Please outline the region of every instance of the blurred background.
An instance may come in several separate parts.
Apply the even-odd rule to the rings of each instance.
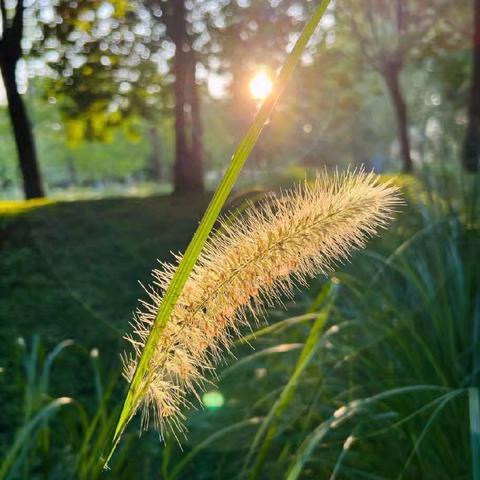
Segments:
[[[408,204],[390,230],[337,272],[333,280],[318,279],[268,315],[273,331],[261,326],[253,346],[239,345],[220,373],[220,382],[205,392],[203,409],[187,414],[189,434],[181,449],[174,438],[161,443],[153,428],[138,439],[139,424],[130,426],[109,471],[103,472],[98,461],[117,418],[125,383],[120,377],[122,340],[136,305],[156,263],[185,248],[236,147],[263,100],[272,92],[276,75],[318,1],[309,0],[0,0],[0,396],[0,479],[184,478],[189,479],[271,478],[390,479],[480,479],[479,407],[478,403],[480,308],[479,160],[480,156],[480,0],[332,0],[292,79],[278,103],[240,177],[228,208],[244,207],[244,201],[304,179],[317,170],[365,166],[401,187]],[[293,377],[297,379],[269,440],[256,439],[255,433]],[[296,363],[318,315],[326,315],[326,328],[308,365]]]
[[[277,71],[316,3],[312,1],[239,1],[215,0],[176,2],[88,1],[43,1],[17,2],[2,1],[3,34],[1,48],[3,86],[0,91],[0,183],[2,199],[47,196],[52,198],[201,190],[214,187],[239,139],[251,121],[260,101],[268,94]],[[278,106],[242,178],[252,185],[267,178],[287,176],[291,169],[329,165],[363,164],[378,171],[411,172],[425,167],[454,169],[462,165],[476,171],[477,127],[478,94],[468,95],[477,79],[472,70],[474,1],[448,2],[440,0],[384,1],[371,0],[359,2],[333,1],[313,41],[303,55],[302,64]]]

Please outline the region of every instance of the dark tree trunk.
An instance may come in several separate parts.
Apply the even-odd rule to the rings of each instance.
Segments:
[[[480,150],[480,0],[474,0],[474,26],[472,52],[472,68],[470,94],[468,112],[468,125],[464,142],[463,153],[462,157],[464,169],[469,172],[479,172]]]
[[[156,126],[151,126],[148,130],[151,148],[150,161],[150,175],[153,180],[159,182],[162,178],[161,155],[161,140],[158,133]]]
[[[175,148],[174,185],[175,193],[190,193],[203,190],[203,179],[197,163],[194,158],[192,145],[189,144],[188,131],[192,126],[190,121],[192,108],[188,102],[191,71],[189,58],[191,53],[186,25],[186,12],[184,0],[171,0],[171,15],[169,21],[169,32],[176,48],[173,69],[175,78],[174,85],[175,109]]]
[[[406,104],[400,87],[399,74],[400,70],[396,64],[385,66],[383,73],[386,85],[390,95],[396,118],[402,163],[402,169],[404,173],[409,173],[413,172],[413,165],[410,150],[410,142],[408,130],[408,116]]]
[[[2,21],[2,36],[0,40],[0,69],[7,97],[9,114],[14,135],[24,187],[24,194],[27,199],[43,197],[44,193],[40,171],[37,160],[32,128],[22,99],[18,91],[16,79],[16,66],[22,55],[21,41],[23,36],[24,14],[24,0],[17,0],[14,17],[8,19],[6,0],[0,0],[0,9]]]
[[[9,114],[16,145],[23,182],[25,199],[45,197],[40,170],[38,164],[32,129],[23,101],[18,91],[16,82],[15,63],[10,63],[2,61],[0,67],[7,97]]]
[[[177,193],[188,191],[189,187],[188,163],[189,151],[187,141],[186,120],[186,56],[183,50],[183,41],[175,39],[176,49],[173,70],[175,78],[174,82],[175,114],[175,150],[174,173],[174,188]]]

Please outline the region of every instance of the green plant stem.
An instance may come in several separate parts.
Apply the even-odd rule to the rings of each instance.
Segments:
[[[470,429],[471,452],[472,456],[472,476],[473,480],[480,480],[480,399],[479,388],[475,387],[470,387],[468,391],[469,403]]]
[[[255,463],[248,479],[253,480],[258,479],[271,444],[278,432],[278,424],[274,421],[280,418],[291,402],[296,390],[300,377],[307,367],[315,354],[319,343],[319,339],[325,323],[328,318],[334,297],[335,290],[330,282],[322,290],[315,303],[323,305],[311,330],[298,359],[293,373],[278,399],[262,423],[252,443],[244,464],[244,473],[257,446],[263,437],[263,441]]]
[[[263,102],[252,124],[233,155],[224,176],[221,181],[167,289],[145,346],[128,389],[110,446],[109,452],[104,461],[104,467],[107,465],[126,426],[135,413],[149,383],[149,365],[157,343],[176,303],[206,241],[225,203],[245,162],[252,150],[265,124],[296,66],[308,42],[312,36],[329,4],[330,0],[322,0],[307,23],[281,70],[272,92]]]
[[[25,424],[18,432],[13,443],[13,444],[7,452],[0,465],[0,480],[6,479],[9,473],[14,466],[17,459],[19,451],[23,448],[28,448],[29,444],[33,437],[36,430],[44,421],[58,411],[58,409],[65,405],[72,404],[73,400],[68,397],[60,397],[52,401],[44,407]]]

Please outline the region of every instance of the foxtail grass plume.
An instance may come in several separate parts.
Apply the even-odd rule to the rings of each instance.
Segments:
[[[396,208],[401,202],[397,188],[388,183],[380,184],[376,175],[351,171],[344,174],[319,173],[313,183],[306,182],[290,191],[277,196],[271,195],[258,206],[250,208],[233,222],[222,219],[220,228],[208,240],[162,333],[149,367],[149,373],[142,387],[143,397],[137,408],[141,407],[143,425],[147,426],[151,412],[162,437],[170,430],[175,436],[185,433],[183,409],[191,406],[191,399],[199,398],[199,394],[215,367],[229,349],[243,326],[260,318],[265,308],[279,303],[284,295],[291,295],[295,285],[305,285],[308,279],[319,274],[328,274],[337,265],[348,258],[353,250],[364,247],[366,240],[388,224]],[[135,315],[132,334],[126,336],[134,350],[123,357],[125,379],[131,381],[154,321],[165,291],[178,265],[163,263],[161,269],[153,271],[153,285],[147,289],[151,301],[144,302]]]

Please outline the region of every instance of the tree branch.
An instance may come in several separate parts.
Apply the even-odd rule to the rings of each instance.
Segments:
[[[11,35],[12,47],[18,50],[19,58],[21,55],[21,40],[23,35],[24,15],[25,6],[24,5],[24,0],[17,0],[17,3],[14,17],[11,26],[10,31]]]
[[[0,46],[3,43],[6,36],[7,31],[8,27],[7,11],[6,9],[5,0],[0,0],[0,5],[2,24],[2,36],[0,39]]]

